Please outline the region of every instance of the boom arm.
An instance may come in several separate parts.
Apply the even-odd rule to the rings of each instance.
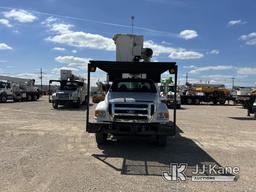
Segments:
[[[36,80],[32,79],[27,79],[14,77],[6,76],[0,76],[0,80],[4,80],[13,82],[27,84],[31,84],[31,82],[33,86],[34,85],[34,81]]]

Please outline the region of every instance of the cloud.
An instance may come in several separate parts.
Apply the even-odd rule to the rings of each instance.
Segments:
[[[60,47],[54,47],[53,50],[60,51],[65,51],[67,49]]]
[[[237,73],[243,75],[256,75],[256,67],[240,67],[242,68],[237,68]]]
[[[0,24],[5,25],[5,26],[11,28],[9,27],[13,27],[14,26],[10,24],[9,20],[5,19],[0,19]]]
[[[244,42],[248,45],[256,45],[256,32],[253,32],[247,35],[244,35],[240,36],[240,40],[246,41]]]
[[[5,12],[3,12],[5,18],[9,19],[13,19],[22,23],[28,23],[33,22],[37,19],[39,19],[36,16],[29,12],[21,9],[17,10],[16,9],[12,9],[12,10]]]
[[[13,48],[8,45],[4,43],[0,43],[0,50],[13,50]]]
[[[240,20],[231,20],[228,22],[228,26],[233,26],[246,24],[248,22],[244,21],[243,21],[239,19]]]
[[[179,33],[179,37],[184,39],[187,40],[188,40],[198,37],[198,33],[194,30],[184,30]]]
[[[115,51],[115,46],[114,42],[111,38],[103,36],[99,34],[96,34],[79,31],[72,31],[73,25],[66,24],[60,23],[55,19],[51,17],[45,20],[42,24],[46,25],[51,31],[56,33],[46,38],[47,41],[55,43],[67,45],[75,47],[95,49],[100,50],[111,51]],[[204,55],[201,53],[181,48],[176,48],[155,43],[150,40],[144,42],[144,47],[152,48],[155,56],[157,56],[161,54],[165,54],[169,55],[169,58],[176,59],[198,59],[203,57]]]
[[[70,45],[68,46],[81,47],[95,49],[105,50],[109,51],[113,51],[115,50],[115,46],[113,40],[111,39],[98,34],[95,34],[83,32],[69,32],[71,33],[66,33],[48,37],[46,40],[52,42],[56,43]]]
[[[84,68],[84,70],[91,59],[89,58],[83,58],[71,56],[59,56],[55,58],[55,62],[56,61],[60,63],[67,64],[69,68],[70,67],[77,67]]]
[[[233,66],[217,65],[219,66],[210,66],[200,67],[196,67],[196,68],[191,70],[190,73],[199,73],[209,71],[219,71],[233,69]]]
[[[161,45],[157,44],[152,41],[145,41],[144,44],[145,47],[149,47],[153,49],[154,55],[157,56],[160,54],[168,54],[168,57],[172,59],[188,60],[189,59],[199,59],[205,56],[202,53],[194,51],[187,50],[183,48],[177,48],[166,46]]]
[[[71,52],[75,54],[76,52],[77,54],[77,50],[72,50]]]
[[[168,57],[174,59],[186,60],[195,59],[199,59],[203,57],[204,55],[201,53],[193,51],[188,51],[184,49],[179,49],[177,50],[176,50],[172,52],[171,53]]]
[[[216,55],[220,54],[220,51],[218,49],[214,49],[208,52],[207,53],[207,54],[211,54]]]
[[[184,69],[192,69],[197,67],[193,65],[188,65],[190,66],[183,66]]]

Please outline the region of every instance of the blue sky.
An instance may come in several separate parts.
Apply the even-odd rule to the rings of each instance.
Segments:
[[[200,82],[223,83],[230,87],[233,76],[237,85],[255,86],[256,80],[256,11],[256,2],[252,0],[221,0],[217,1],[203,0],[139,0],[135,1],[121,0],[110,0],[106,1],[92,0],[46,0],[42,1],[26,0],[1,0],[0,5],[0,75],[12,75],[29,78],[34,78],[38,81],[40,66],[44,71],[44,84],[50,79],[58,78],[60,68],[71,68],[81,75],[86,75],[86,64],[89,59],[115,60],[114,45],[111,37],[117,33],[131,33],[130,17],[135,15],[135,24],[134,33],[144,35],[145,41],[145,46],[151,47],[154,52],[153,61],[176,61],[179,67],[179,84],[185,83],[185,73],[188,73],[190,82]],[[102,78],[102,72],[94,75],[95,81]]]

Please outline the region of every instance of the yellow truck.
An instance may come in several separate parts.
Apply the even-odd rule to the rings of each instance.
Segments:
[[[191,84],[187,83],[187,88],[183,93],[181,96],[181,103],[184,104],[199,104],[203,102],[207,102],[207,103],[211,102],[214,104],[218,104],[218,103],[222,105],[226,103],[226,101],[230,99],[230,93],[231,93],[229,89],[225,88],[225,86],[221,84]]]

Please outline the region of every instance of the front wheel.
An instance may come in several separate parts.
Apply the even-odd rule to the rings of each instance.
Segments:
[[[107,140],[107,134],[105,133],[99,133],[101,132],[95,134],[95,136],[97,145],[102,145],[106,144]]]
[[[167,144],[167,136],[157,136],[157,145],[161,147],[165,147]]]
[[[58,109],[58,102],[53,102],[52,105],[54,109]]]
[[[4,94],[2,97],[1,95],[1,101],[2,103],[6,103],[7,102],[7,98]]]

